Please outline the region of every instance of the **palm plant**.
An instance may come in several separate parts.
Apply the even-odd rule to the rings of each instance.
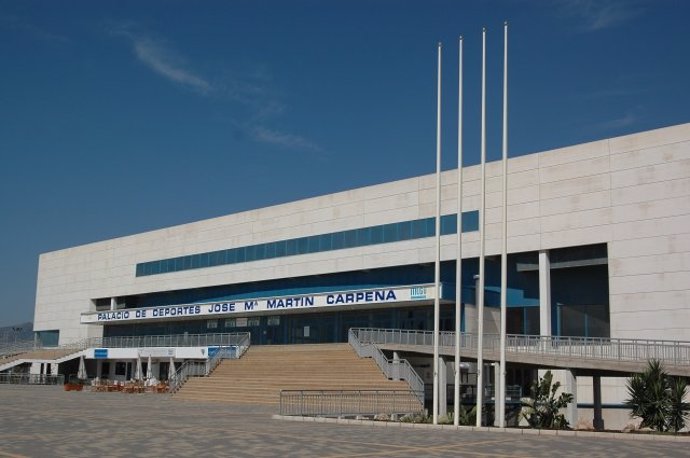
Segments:
[[[641,373],[632,375],[626,385],[629,397],[623,403],[632,410],[631,416],[642,418],[641,427],[647,427],[661,432],[671,430],[677,432],[685,426],[685,421],[690,411],[690,403],[683,401],[687,386],[685,379],[672,377],[667,374],[659,360],[652,359],[648,363],[647,368]]]
[[[684,398],[687,387],[687,380],[678,376],[670,384],[670,389],[669,393],[670,401],[670,405],[668,415],[668,424],[670,429],[677,432],[684,428],[686,420],[690,411],[690,403],[684,402]]]

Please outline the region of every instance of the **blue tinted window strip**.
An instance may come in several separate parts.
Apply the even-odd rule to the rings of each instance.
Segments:
[[[350,230],[254,245],[147,262],[137,264],[135,273],[137,277],[223,265],[233,264],[311,253],[328,251],[431,237],[435,235],[435,217],[416,220],[393,223]],[[478,211],[470,211],[462,214],[462,232],[478,231]],[[442,236],[457,233],[457,214],[441,216],[441,226]]]

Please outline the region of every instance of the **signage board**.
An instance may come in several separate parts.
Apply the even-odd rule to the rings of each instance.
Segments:
[[[184,304],[155,307],[124,309],[110,311],[90,312],[82,314],[81,323],[87,324],[164,319],[188,317],[201,317],[230,316],[234,314],[249,314],[265,312],[275,312],[293,309],[320,309],[341,306],[366,306],[374,304],[409,302],[434,299],[435,293],[433,285],[414,285],[410,286],[321,293],[289,296],[284,296],[205,303]]]

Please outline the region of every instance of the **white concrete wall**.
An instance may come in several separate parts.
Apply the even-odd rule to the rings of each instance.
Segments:
[[[611,336],[690,340],[690,192],[690,123],[652,131],[514,158],[509,161],[509,252],[519,252],[607,242],[609,247]],[[289,257],[135,278],[136,263],[335,231],[434,216],[435,180],[433,174],[279,205],[47,253],[40,256],[34,330],[60,330],[60,344],[100,334],[101,327],[79,325],[80,313],[94,309],[90,299],[207,286],[434,261],[434,238]],[[487,255],[500,253],[501,165],[497,162],[487,164]],[[479,166],[466,168],[463,195],[463,210],[476,210],[479,205]],[[443,173],[442,213],[456,212],[456,170]],[[465,235],[463,246],[464,257],[477,257],[479,249],[478,232]],[[455,258],[455,237],[444,236],[442,259]]]

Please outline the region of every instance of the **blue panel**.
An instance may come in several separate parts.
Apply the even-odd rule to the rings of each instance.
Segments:
[[[257,260],[256,259],[256,251],[255,246],[249,246],[245,247],[245,262],[249,262]]]
[[[297,253],[297,243],[295,239],[288,239],[290,240],[286,240],[286,251],[285,255],[288,256],[296,255]]]
[[[286,245],[285,241],[279,241],[274,243],[276,243],[276,257],[282,257],[286,255]]]
[[[402,241],[404,240],[408,240],[412,238],[412,222],[408,221],[398,223],[398,239]]]
[[[471,211],[469,212],[463,212],[462,217],[462,229],[463,233],[466,232],[479,231],[479,211]]]
[[[266,258],[265,251],[266,253],[266,244],[255,245],[255,259],[258,260],[262,260]]]
[[[303,237],[298,239],[297,240],[297,253],[300,254],[304,254],[308,253],[308,245],[309,247],[308,237]]]
[[[383,226],[375,226],[370,228],[371,240],[371,244],[378,244],[383,243]]]
[[[276,257],[276,244],[274,241],[273,243],[269,243],[265,244],[266,248],[265,255],[266,259],[270,259]]]
[[[414,239],[426,237],[426,232],[425,234],[426,226],[425,220],[416,220],[411,222],[412,230],[411,238]]]
[[[444,235],[457,234],[457,215],[446,215],[441,217],[441,234]]]
[[[94,357],[97,359],[107,359],[108,357],[108,349],[106,348],[96,348],[98,349],[94,349]]]
[[[226,250],[225,262],[222,264],[233,264],[237,262],[237,249],[228,249],[230,250]]]
[[[311,253],[315,253],[320,251],[319,245],[320,243],[320,236],[310,236],[312,237],[308,237],[308,252]]]
[[[357,236],[358,246],[366,246],[371,244],[371,228],[362,228],[357,230]]]
[[[319,251],[330,251],[333,249],[332,246],[332,235],[330,234],[324,234],[320,236],[319,237]]]
[[[383,226],[383,237],[384,243],[394,242],[398,241],[398,236],[397,223],[390,223],[392,224],[387,224]]]
[[[342,249],[344,246],[344,236],[343,232],[332,233],[332,250]]]
[[[357,230],[350,230],[344,232],[344,239],[343,248],[350,248],[358,246],[357,243]]]

